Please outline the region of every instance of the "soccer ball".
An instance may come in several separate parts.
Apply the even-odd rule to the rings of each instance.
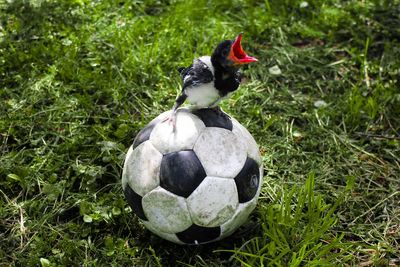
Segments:
[[[132,209],[148,230],[165,239],[180,244],[200,244],[219,240],[231,234],[244,223],[256,205],[262,183],[263,171],[258,147],[252,135],[237,121],[220,110],[212,109],[191,110],[187,109],[179,109],[176,114],[175,130],[170,122],[165,119],[172,113],[166,112],[161,114],[140,131],[128,151],[125,160],[122,176],[122,185],[126,199]]]

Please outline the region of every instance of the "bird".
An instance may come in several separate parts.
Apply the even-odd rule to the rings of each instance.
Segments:
[[[241,43],[243,33],[241,33],[233,40],[225,40],[219,43],[214,50],[211,56],[202,56],[193,60],[193,63],[188,67],[178,69],[183,83],[181,92],[175,101],[171,114],[164,120],[171,122],[175,129],[176,113],[179,107],[187,100],[191,105],[191,109],[217,108],[219,103],[224,99],[229,97],[232,93],[238,89],[241,81],[241,74],[239,70],[243,65],[259,61],[254,57],[247,55],[243,49]]]

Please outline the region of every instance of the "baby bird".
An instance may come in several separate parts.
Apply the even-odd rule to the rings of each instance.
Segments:
[[[242,33],[240,33],[235,40],[227,40],[223,41],[216,47],[211,56],[203,56],[194,60],[192,65],[186,68],[180,68],[179,71],[183,81],[182,91],[176,100],[172,110],[172,114],[165,120],[171,121],[175,129],[175,119],[177,109],[187,100],[191,104],[193,109],[212,108],[217,107],[220,101],[230,96],[239,87],[241,80],[241,76],[239,69],[242,65],[258,61],[256,58],[247,55],[244,51],[241,45]]]

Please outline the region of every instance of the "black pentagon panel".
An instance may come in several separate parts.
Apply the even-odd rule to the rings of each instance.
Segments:
[[[177,195],[184,197],[188,197],[206,177],[206,174],[200,161],[196,155],[193,150],[183,150],[185,151],[174,152],[164,155],[161,163],[160,176],[160,186],[169,191]]]
[[[156,125],[163,120],[163,117],[157,117],[154,119],[149,123],[142,129],[139,131],[134,140],[132,145],[132,149],[134,149],[142,143],[148,140],[149,140],[151,132]]]
[[[143,207],[142,204],[142,197],[136,193],[131,189],[129,185],[126,185],[124,192],[125,197],[128,203],[131,207],[134,213],[141,219],[147,221],[147,219],[144,213]]]
[[[200,118],[206,126],[207,127],[216,127],[223,128],[228,130],[232,130],[233,126],[231,119],[231,118],[218,107],[216,108],[210,108],[200,109],[192,112],[194,114]]]
[[[199,244],[209,242],[214,240],[220,236],[221,232],[221,228],[219,227],[204,227],[193,224],[192,226],[191,226],[187,229],[181,232],[176,234],[179,240],[187,244]]]
[[[239,203],[244,203],[251,200],[256,195],[258,188],[260,180],[260,175],[259,166],[256,161],[248,157],[247,157],[246,161],[242,169],[238,175],[234,179],[237,187],[239,198]]]

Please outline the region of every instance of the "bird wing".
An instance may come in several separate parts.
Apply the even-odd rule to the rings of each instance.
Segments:
[[[209,68],[205,63],[198,59],[196,59],[190,67],[184,68],[179,69],[179,71],[183,81],[183,85],[182,90],[183,90],[188,87],[195,87],[195,86],[211,82],[214,78],[213,74]]]

